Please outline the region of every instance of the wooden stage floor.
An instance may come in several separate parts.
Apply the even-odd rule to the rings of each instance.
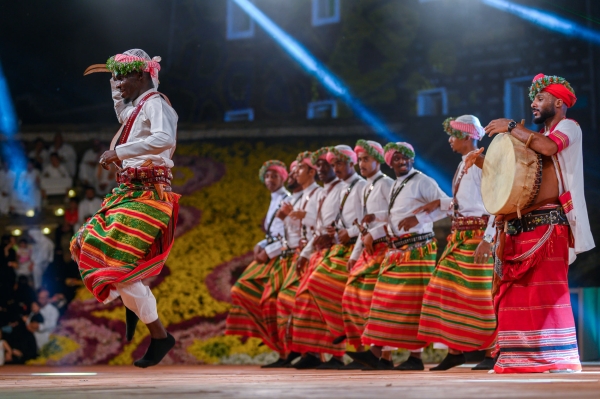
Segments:
[[[359,398],[363,399],[396,398],[484,399],[529,398],[557,399],[600,398],[600,367],[585,367],[583,373],[571,374],[552,374],[500,375],[472,371],[467,368],[459,368],[446,372],[424,372],[402,373],[397,371],[363,372],[276,370],[267,371],[254,366],[159,366],[143,370],[132,367],[100,366],[52,368],[48,367],[4,366],[0,368],[0,398],[104,398],[250,398],[290,399],[301,398]]]

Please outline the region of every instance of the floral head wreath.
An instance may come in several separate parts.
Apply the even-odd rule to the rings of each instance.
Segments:
[[[391,143],[387,143],[384,147],[384,153],[388,154],[388,151],[391,151],[398,152],[407,157],[413,159],[415,158],[415,152],[408,147],[399,144],[394,142],[389,142]]]
[[[561,77],[555,76],[544,76],[535,80],[534,80],[530,88],[529,95],[530,100],[533,101],[536,95],[541,92],[549,86],[553,84],[558,84],[563,86],[575,96],[574,90],[568,81]]]
[[[296,161],[298,164],[302,163],[303,160],[307,158],[310,160],[311,158],[312,153],[309,151],[305,151],[297,155]]]
[[[329,152],[335,156],[335,157],[343,162],[348,162],[352,161],[349,156],[345,154],[339,150],[335,147],[330,147],[329,150]]]
[[[288,175],[286,164],[278,160],[269,160],[264,163],[259,170],[258,176],[260,181],[264,183],[265,174],[269,170],[273,170],[278,173],[282,176],[285,181]]]
[[[311,154],[311,161],[313,165],[316,165],[318,160],[326,157],[327,153],[329,153],[331,149],[331,147],[323,147],[316,151]]]
[[[455,129],[451,126],[450,122],[454,121],[457,118],[451,117],[449,117],[443,121],[443,128],[446,133],[451,136],[453,136],[459,139],[465,139],[470,138],[468,134],[459,130]]]
[[[109,58],[106,63],[106,67],[108,70],[116,75],[126,75],[132,72],[149,72],[153,80],[158,80],[158,73],[161,68],[159,63],[162,57],[156,56],[151,59],[150,58],[147,53],[139,49],[133,49],[127,51],[122,54],[117,54]]]
[[[380,153],[364,139],[361,139],[357,141],[356,146],[360,147],[366,151],[368,155],[372,157],[378,162],[381,164],[385,163],[385,161],[384,156]]]

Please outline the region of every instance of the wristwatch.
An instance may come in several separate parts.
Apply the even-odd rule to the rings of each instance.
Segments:
[[[517,126],[517,122],[513,120],[511,120],[508,124],[508,133],[512,133],[510,132]]]
[[[484,241],[490,244],[493,242],[494,238],[491,234],[485,234],[483,238],[483,242]]]

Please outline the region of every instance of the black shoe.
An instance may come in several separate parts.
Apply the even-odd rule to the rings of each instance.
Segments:
[[[286,366],[286,359],[280,358],[277,361],[264,365],[261,366],[261,368],[285,368]]]
[[[438,366],[428,369],[431,371],[444,371],[457,366],[464,364],[466,360],[464,354],[455,355],[448,353],[442,362]]]
[[[376,370],[379,363],[379,358],[374,355],[370,350],[362,352],[346,352],[346,354],[356,361],[360,363],[364,366],[369,367]]]
[[[491,357],[485,357],[483,361],[482,361],[470,370],[491,370],[493,369],[496,362],[496,359]]]
[[[128,308],[126,306],[126,338],[127,342],[131,342],[133,338],[136,328],[137,324],[139,320],[138,316],[132,311]]]
[[[294,351],[290,352],[286,358],[284,363],[282,367],[291,368],[293,367],[292,362],[302,355],[301,354],[297,352],[292,352]]]
[[[347,337],[346,335],[342,335],[335,338],[332,342],[334,344],[340,344],[347,339]]]
[[[310,354],[307,354],[303,357],[294,365],[291,367],[298,369],[313,369],[318,368],[316,367],[322,364],[322,363],[320,359]]]
[[[175,339],[171,334],[167,333],[167,337],[163,339],[152,339],[148,348],[144,356],[140,359],[134,362],[134,366],[142,368],[146,368],[152,366],[157,365],[164,357],[175,345]]]
[[[394,368],[394,370],[407,371],[423,371],[424,369],[424,365],[422,361],[422,359],[411,356],[409,356],[409,358],[405,361]]]
[[[394,367],[393,361],[380,358],[376,368],[376,370],[392,370]]]
[[[339,368],[345,365],[342,361],[335,358],[331,358],[330,360],[324,363],[323,363],[316,367],[317,370],[334,370],[341,369]]]
[[[348,364],[344,366],[339,367],[339,370],[370,370],[360,363],[356,361],[353,361]]]

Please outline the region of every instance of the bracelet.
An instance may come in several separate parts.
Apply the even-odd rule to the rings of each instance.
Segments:
[[[489,234],[485,234],[483,238],[483,242],[484,241],[490,244],[492,243],[494,238],[493,236]]]

